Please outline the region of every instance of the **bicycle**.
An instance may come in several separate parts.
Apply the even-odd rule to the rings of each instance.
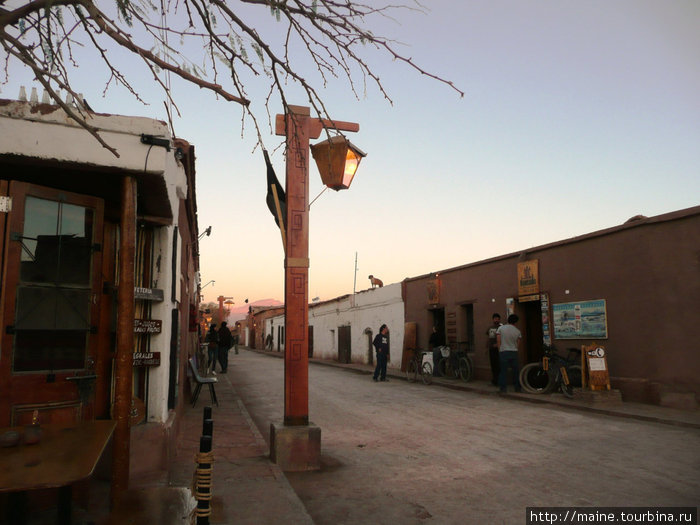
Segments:
[[[428,362],[423,362],[423,356],[426,352],[422,350],[412,349],[413,355],[406,367],[406,377],[408,382],[414,382],[416,379],[420,370],[420,372],[423,383],[428,385],[432,383],[433,369],[432,364]]]
[[[473,364],[467,352],[459,345],[465,345],[468,343],[461,343],[457,342],[457,349],[453,351],[451,347],[447,346],[439,347],[443,356],[438,362],[437,367],[439,375],[449,378],[462,379],[462,381],[467,382],[471,379],[473,368]]]
[[[520,373],[520,384],[526,392],[537,394],[549,393],[559,390],[568,398],[573,398],[573,389],[581,387],[582,372],[579,363],[581,350],[574,348],[569,348],[567,357],[560,356],[553,346],[544,345],[544,354],[541,362],[531,363],[523,367]]]

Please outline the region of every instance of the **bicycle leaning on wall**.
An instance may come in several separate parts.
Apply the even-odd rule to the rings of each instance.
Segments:
[[[430,353],[426,351],[418,349],[411,349],[413,354],[406,367],[406,376],[408,382],[414,382],[416,379],[418,374],[420,372],[423,383],[428,384],[432,383],[433,368],[431,363],[423,361],[424,355]]]
[[[462,381],[467,382],[471,379],[473,371],[473,364],[466,350],[468,343],[457,342],[450,346],[445,346],[439,347],[442,356],[437,365],[438,375],[448,378],[462,379]]]
[[[520,372],[520,382],[524,390],[529,393],[538,394],[550,393],[560,390],[567,398],[572,398],[574,388],[581,388],[582,373],[580,363],[581,350],[576,348],[569,348],[566,357],[559,354],[553,346],[543,345],[544,353],[541,361],[525,365]]]

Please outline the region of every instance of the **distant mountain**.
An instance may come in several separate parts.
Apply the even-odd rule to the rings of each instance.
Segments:
[[[284,303],[274,299],[264,299],[248,303],[244,303],[239,306],[232,307],[228,319],[229,324],[236,321],[244,319],[247,316],[249,307],[279,306],[282,306]]]

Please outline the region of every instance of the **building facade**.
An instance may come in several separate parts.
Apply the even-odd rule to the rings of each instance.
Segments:
[[[0,340],[0,426],[24,425],[36,410],[42,423],[66,423],[89,419],[108,419],[121,409],[131,414],[127,434],[115,433],[115,441],[125,441],[130,452],[132,477],[148,470],[164,468],[187,386],[186,363],[197,347],[198,257],[194,159],[194,148],[183,140],[173,140],[165,123],[146,118],[86,113],[88,120],[119,156],[108,151],[57,106],[20,100],[1,100],[0,105],[0,198],[3,202],[2,225],[2,316],[6,327]],[[115,406],[118,390],[126,385],[128,406]],[[118,326],[133,327],[133,337],[119,333]],[[126,356],[126,373],[116,365],[121,356]]]
[[[700,289],[700,206],[650,218],[638,216],[620,226],[494,258],[405,280],[403,284],[407,322],[416,324],[418,345],[426,348],[434,325],[449,343],[461,342],[472,351],[478,379],[490,378],[486,333],[493,313],[500,313],[504,320],[510,312],[520,316],[518,326],[524,337],[520,365],[541,359],[543,343],[552,344],[561,351],[597,342],[605,347],[612,387],[620,389],[624,400],[691,408],[700,407],[700,354],[693,350],[698,347],[688,329],[694,325]]]
[[[382,287],[368,290],[309,305],[309,357],[333,360],[343,363],[374,363],[373,339],[382,324],[387,324],[390,330],[390,353],[388,367],[400,368],[404,338],[404,309],[401,284],[397,283]],[[273,334],[273,351],[284,350],[284,311],[264,320],[265,334]]]

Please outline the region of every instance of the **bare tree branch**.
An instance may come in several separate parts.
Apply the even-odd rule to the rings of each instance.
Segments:
[[[262,132],[245,90],[262,78],[269,84],[259,101],[265,108],[268,124],[272,126],[270,106],[279,102],[287,110],[287,91],[290,83],[302,87],[315,114],[331,121],[321,92],[332,78],[344,78],[357,99],[359,86],[365,92],[371,84],[391,103],[391,99],[380,78],[365,57],[373,53],[387,56],[422,75],[444,84],[463,97],[463,92],[451,82],[417,64],[412,58],[397,51],[399,44],[386,37],[374,34],[368,26],[377,17],[394,20],[396,13],[407,10],[426,14],[426,9],[416,0],[405,0],[409,5],[381,5],[373,0],[358,1],[346,0],[162,0],[155,4],[150,0],[117,0],[113,2],[88,0],[30,0],[8,9],[0,6],[0,41],[5,54],[5,78],[10,63],[17,62],[30,69],[52,99],[104,146],[116,155],[116,151],[106,144],[95,127],[91,126],[81,108],[73,108],[61,100],[60,89],[76,96],[71,86],[71,75],[80,63],[74,57],[76,46],[96,52],[108,74],[105,92],[113,82],[123,86],[138,100],[145,103],[142,96],[134,86],[135,75],[132,69],[117,66],[112,56],[117,48],[125,49],[143,62],[153,76],[153,81],[163,89],[166,99],[177,109],[171,94],[168,73],[242,106],[243,112],[241,134],[245,131],[246,116],[250,118],[261,144]],[[261,25],[259,21],[246,20],[242,14],[258,7],[268,12],[270,23]],[[308,77],[301,65],[306,60],[316,68],[317,78]],[[197,41],[201,43],[201,54],[196,56],[191,45]],[[165,106],[172,127],[170,108]],[[65,19],[72,16],[74,22]]]

